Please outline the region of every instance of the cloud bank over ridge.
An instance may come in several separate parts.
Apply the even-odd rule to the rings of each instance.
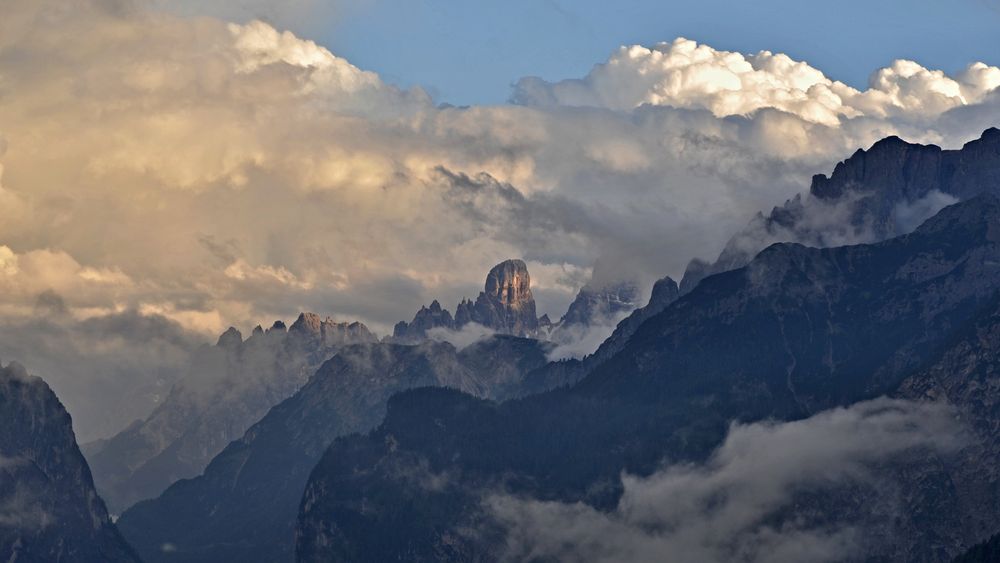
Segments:
[[[867,542],[903,507],[898,504],[898,488],[905,486],[887,479],[887,468],[907,455],[948,455],[962,443],[963,429],[946,406],[882,398],[820,413],[798,422],[733,424],[725,441],[704,465],[668,466],[648,477],[622,475],[624,492],[616,510],[604,513],[582,503],[570,504],[496,495],[485,501],[489,511],[507,531],[506,560],[543,559],[583,562],[660,561],[666,552],[677,563],[741,561],[752,562],[842,561],[866,555]],[[816,507],[851,506],[850,498],[857,507],[842,513]]]

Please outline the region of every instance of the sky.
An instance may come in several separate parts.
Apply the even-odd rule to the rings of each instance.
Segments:
[[[898,58],[910,58],[928,67],[954,72],[972,61],[988,59],[1000,49],[1000,3],[996,0],[896,0],[824,2],[777,0],[746,2],[711,0],[692,2],[640,0],[601,1],[595,0],[520,0],[465,2],[450,0],[351,0],[333,3],[319,18],[301,18],[301,12],[246,7],[235,13],[242,17],[262,16],[289,26],[363,68],[378,72],[385,80],[405,86],[421,85],[442,102],[460,105],[505,103],[512,83],[524,76],[539,76],[551,80],[581,76],[619,45],[654,43],[682,36],[722,49],[746,52],[769,50],[784,53],[822,69],[828,76],[863,89],[872,71]]]
[[[386,2],[127,0],[4,0],[0,31],[0,310],[0,360],[18,360],[53,384],[86,439],[101,436],[131,420],[108,420],[102,400],[115,388],[154,398],[197,342],[210,342],[230,324],[244,331],[310,310],[340,321],[360,320],[381,335],[435,298],[451,310],[462,297],[476,297],[491,266],[511,257],[527,261],[539,313],[558,319],[581,286],[631,280],[647,288],[664,274],[679,279],[691,258],[711,259],[756,214],[807,190],[812,174],[829,172],[836,162],[888,135],[955,149],[1000,122],[1000,66],[996,7],[975,1],[850,4],[806,9],[790,4],[700,2],[687,8],[658,3],[503,3]],[[140,416],[152,399],[136,400],[128,416]]]

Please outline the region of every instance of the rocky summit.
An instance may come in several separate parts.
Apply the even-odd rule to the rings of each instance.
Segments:
[[[473,322],[494,333],[523,337],[536,337],[539,333],[540,323],[531,289],[530,276],[525,263],[518,259],[510,259],[494,266],[487,275],[484,289],[475,300],[464,299],[457,305],[454,317],[435,300],[429,307],[422,307],[409,323],[401,321],[395,325],[392,338],[396,343],[415,343],[424,340],[432,329],[459,330]]]

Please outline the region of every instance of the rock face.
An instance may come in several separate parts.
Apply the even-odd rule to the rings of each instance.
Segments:
[[[337,323],[310,313],[302,313],[289,329],[279,320],[265,332],[258,326],[245,342],[240,332],[232,327],[220,336],[216,345],[203,347],[193,355],[188,372],[172,389],[165,401],[144,421],[138,421],[122,432],[87,452],[98,488],[112,510],[118,513],[139,500],[157,496],[176,480],[200,474],[210,460],[231,441],[237,439],[271,407],[296,392],[324,361],[348,344],[377,341],[376,337],[361,323]]]
[[[726,434],[731,421],[797,420],[823,410],[913,387],[903,382],[932,364],[994,303],[1000,287],[1000,199],[983,195],[944,209],[911,234],[876,244],[819,249],[793,244],[773,244],[743,268],[707,278],[688,294],[645,320],[614,354],[596,365],[574,386],[496,405],[449,389],[417,389],[400,394],[390,401],[385,422],[370,434],[335,441],[312,473],[304,495],[297,530],[297,552],[300,561],[361,560],[494,560],[507,538],[484,511],[484,496],[498,490],[517,496],[613,508],[621,496],[621,472],[644,476],[670,462],[703,461]],[[945,511],[903,511],[871,536],[873,560],[934,561],[968,546],[963,516]],[[968,382],[969,405],[982,410],[986,429],[998,426],[991,401],[978,396],[993,383]],[[996,486],[978,489],[988,503],[1000,505]],[[934,517],[934,534],[913,533]],[[937,485],[919,488],[936,496]]]
[[[83,562],[139,562],[138,558],[119,533],[94,487],[89,469],[76,443],[69,415],[49,387],[40,379],[28,376],[23,367],[13,364],[0,368],[0,560],[14,562],[78,561]]]
[[[539,321],[530,285],[530,276],[523,260],[506,260],[492,268],[487,276],[484,289],[474,302],[466,299],[458,304],[454,317],[435,300],[430,307],[421,308],[410,323],[400,321],[394,328],[393,341],[400,343],[417,343],[426,339],[429,331],[436,328],[459,330],[471,323],[476,323],[499,334],[527,337],[536,337],[539,332]]]
[[[744,266],[759,251],[774,242],[795,242],[822,247],[843,244],[876,242],[908,232],[945,205],[970,198],[981,193],[1000,195],[1000,130],[992,128],[985,131],[980,139],[969,142],[960,150],[943,150],[937,146],[913,144],[891,137],[878,141],[867,151],[861,150],[836,166],[830,177],[816,175],[805,198],[799,196],[772,210],[768,216],[758,215],[745,230],[732,238],[717,260],[711,264],[698,260],[691,262],[680,284],[681,294],[689,292],[705,277]]]
[[[907,510],[915,515],[916,526],[909,531],[911,536],[933,538],[932,552],[938,555],[937,560],[946,561],[964,548],[987,539],[1000,529],[1000,438],[996,430],[1000,425],[1000,297],[981,310],[974,320],[957,331],[952,341],[938,351],[926,365],[904,381],[894,393],[897,397],[946,403],[954,408],[956,416],[965,423],[969,432],[963,448],[952,458],[922,460],[903,474],[911,492]],[[907,560],[929,559],[917,550],[927,546],[900,546]],[[949,483],[946,489],[928,491],[919,483],[936,481]]]
[[[519,336],[532,336],[538,331],[538,322],[534,300],[530,287],[530,277],[524,262],[520,260],[507,260],[495,266],[488,274],[485,285],[485,291],[478,296],[470,314],[471,321],[475,322],[504,334]]]
[[[156,499],[139,503],[124,513],[118,524],[146,561],[292,561],[295,517],[309,473],[330,443],[339,436],[370,430],[382,420],[390,395],[413,387],[446,386],[478,396],[502,399],[515,394],[525,373],[546,363],[546,345],[533,340],[495,335],[458,351],[449,343],[428,341],[415,346],[386,343],[349,346],[327,361],[300,391],[270,410],[266,416],[212,460],[203,476],[178,482]],[[173,547],[168,554],[161,549],[166,543]]]

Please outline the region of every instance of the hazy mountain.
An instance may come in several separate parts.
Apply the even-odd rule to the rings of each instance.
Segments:
[[[21,365],[12,364],[0,368],[0,559],[11,562],[42,562],[65,561],[138,562],[138,558],[119,533],[94,487],[90,471],[76,443],[70,417],[52,391],[41,379],[29,376]]]
[[[99,489],[113,511],[119,512],[139,500],[155,497],[176,480],[199,475],[210,460],[230,442],[240,437],[273,406],[297,391],[322,363],[346,345],[376,341],[376,337],[361,323],[338,323],[304,312],[288,330],[280,320],[265,332],[259,325],[245,341],[238,330],[231,328],[220,336],[216,345],[202,347],[193,355],[187,374],[173,387],[165,400],[151,415],[106,441],[85,448]]]
[[[124,513],[118,524],[146,561],[271,561],[293,560],[293,525],[307,477],[324,450],[336,437],[372,429],[382,420],[389,396],[408,388],[443,385],[478,396],[502,399],[517,391],[523,374],[546,363],[546,345],[537,341],[507,336],[492,336],[459,350],[449,343],[428,341],[416,346],[387,343],[348,346],[324,364],[300,391],[268,412],[265,417],[213,459],[202,476],[174,484],[157,499],[139,503]]]
[[[710,264],[697,259],[690,263],[680,285],[681,293],[689,293],[704,277],[744,266],[758,252],[773,242],[796,242],[819,247],[878,241],[909,232],[944,206],[983,193],[1000,194],[1000,130],[992,128],[985,130],[980,139],[966,143],[961,150],[943,150],[938,146],[907,143],[894,136],[878,141],[868,150],[859,150],[848,159],[839,163],[830,176],[815,175],[806,197],[797,196],[780,207],[776,207],[766,216],[759,214],[744,230],[732,237],[717,260]]]
[[[595,288],[589,285],[582,287],[559,322],[561,327],[570,327],[580,325],[590,325],[622,316],[631,312],[639,306],[639,289],[634,283],[623,282]]]
[[[586,505],[605,510],[615,507],[622,494],[621,473],[650,476],[666,460],[677,463],[704,461],[721,442],[733,421],[799,420],[835,406],[846,405],[894,391],[906,377],[921,370],[992,302],[1000,285],[1000,200],[982,195],[943,210],[912,233],[877,244],[816,249],[794,244],[773,244],[743,268],[707,278],[691,292],[643,322],[618,351],[592,369],[578,385],[497,405],[452,390],[428,389],[409,391],[391,399],[384,424],[367,436],[346,437],[334,443],[314,470],[303,499],[297,532],[299,560],[493,560],[507,539],[483,505],[487,492]],[[902,513],[886,533],[903,539],[909,553],[932,553],[938,538],[912,534],[922,513]],[[883,556],[900,560],[899,544],[882,539]],[[845,514],[866,511],[861,494]],[[944,529],[962,526],[944,513]]]

